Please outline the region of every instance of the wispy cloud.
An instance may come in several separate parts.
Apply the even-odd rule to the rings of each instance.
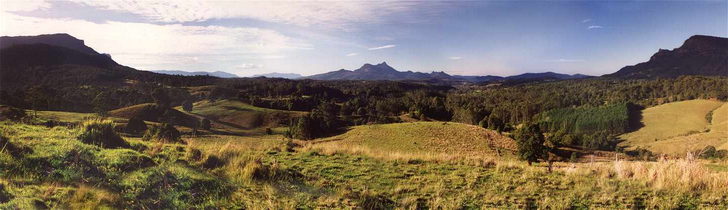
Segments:
[[[4,0],[0,2],[3,6],[0,9],[2,11],[15,11],[13,12],[22,11],[32,11],[42,9],[46,9],[50,7],[51,6],[49,2],[42,0],[26,0],[22,1],[12,0]]]
[[[604,28],[602,26],[596,25],[591,25],[586,28],[588,29],[599,29]]]
[[[350,57],[351,56],[355,56],[359,54],[357,53],[349,53],[345,55]]]
[[[212,62],[223,55],[254,56],[276,56],[292,50],[309,49],[311,45],[301,41],[272,30],[248,27],[193,26],[177,24],[170,24],[162,25],[143,23],[113,22],[96,23],[84,20],[40,18],[16,15],[8,12],[0,12],[0,33],[11,36],[57,33],[67,33],[84,40],[86,44],[101,52],[110,53],[118,62],[138,68],[145,69],[154,69],[165,68],[160,66],[171,59],[175,60],[192,55],[199,57],[199,61],[189,60],[189,62]],[[185,60],[174,64],[176,66],[184,65]]]
[[[378,50],[390,48],[396,47],[396,45],[385,45],[383,46],[368,48],[368,50]]]
[[[170,23],[196,22],[214,19],[223,19],[242,18],[303,26],[318,26],[345,29],[356,23],[377,23],[385,21],[387,16],[417,9],[419,5],[427,5],[423,2],[408,2],[384,1],[375,3],[367,1],[235,1],[190,1],[168,0],[145,0],[141,1],[131,0],[71,0],[77,3],[105,10],[120,11],[138,15],[152,21]]]
[[[261,64],[256,64],[244,63],[246,64],[241,64],[237,66],[236,67],[236,68],[241,69],[258,69],[263,68],[263,65]]]
[[[462,59],[462,57],[456,56],[451,56],[453,57],[449,57],[448,59],[453,60],[458,60]]]
[[[593,20],[591,19],[585,19],[580,22],[584,23],[590,22]]]

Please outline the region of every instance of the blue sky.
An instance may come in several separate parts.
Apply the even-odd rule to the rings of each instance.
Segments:
[[[708,1],[429,1],[173,1],[119,1],[81,0],[59,1],[33,0],[0,0],[0,35],[30,35],[52,33],[70,33],[98,51],[108,53],[119,63],[144,70],[226,71],[243,76],[274,72],[296,73],[308,75],[341,69],[355,69],[365,63],[379,63],[385,61],[397,69],[427,72],[438,71],[464,75],[511,75],[520,73],[549,71],[598,75],[614,72],[623,66],[645,61],[660,48],[670,49],[678,47],[691,35],[699,34],[728,37],[728,4],[726,0]]]

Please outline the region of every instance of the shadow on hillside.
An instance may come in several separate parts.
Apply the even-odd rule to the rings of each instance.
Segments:
[[[256,110],[249,109],[247,108],[243,108],[234,106],[222,106],[223,108],[231,110],[240,111],[247,111],[251,112]]]
[[[643,106],[638,105],[630,103],[627,105],[628,113],[628,127],[627,132],[632,132],[638,130],[645,126],[642,122],[643,117],[642,115],[644,108]]]

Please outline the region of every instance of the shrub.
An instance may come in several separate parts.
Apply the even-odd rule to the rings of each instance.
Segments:
[[[267,135],[272,135],[273,134],[273,130],[271,128],[267,128],[266,127],[265,132]]]
[[[205,130],[210,130],[211,126],[211,123],[209,119],[202,119],[201,122],[201,128]]]
[[[142,139],[149,141],[151,140],[163,142],[181,142],[180,133],[174,126],[164,123],[160,126],[154,126],[146,131]]]
[[[103,147],[107,148],[128,147],[128,143],[117,134],[114,130],[114,123],[109,120],[105,120],[96,119],[92,120],[89,120],[82,123],[81,128],[82,133],[76,138],[84,143],[88,144],[92,144]]]
[[[19,121],[23,118],[27,116],[25,110],[13,107],[3,106],[4,107],[0,107],[0,120],[7,119],[14,121]]]
[[[193,106],[192,102],[189,101],[189,100],[182,102],[182,107],[184,111],[191,112],[193,110]]]
[[[143,120],[139,117],[137,116],[135,116],[130,119],[129,120],[125,128],[125,132],[128,133],[132,133],[137,134],[145,131],[146,129],[147,131],[147,126]]]
[[[11,200],[12,199],[12,195],[8,193],[5,189],[5,187],[3,183],[0,183],[0,203],[5,203]]]

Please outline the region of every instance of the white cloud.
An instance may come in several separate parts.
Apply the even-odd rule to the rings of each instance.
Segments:
[[[192,56],[199,57],[200,62],[207,60],[211,57],[222,59],[231,55],[243,55],[262,58],[279,58],[283,52],[300,49],[311,49],[310,45],[272,30],[244,27],[194,26],[187,26],[178,24],[160,25],[141,23],[114,22],[96,23],[81,20],[37,18],[21,16],[5,12],[0,12],[0,33],[9,36],[46,34],[53,33],[66,33],[84,40],[86,44],[100,52],[110,53],[117,62],[139,68],[155,68],[163,63],[168,63],[170,59],[188,58]],[[191,62],[196,61],[192,59],[185,59]]]
[[[396,45],[385,45],[383,46],[368,48],[368,50],[377,50],[391,48],[396,47]]]
[[[42,9],[46,9],[50,7],[51,5],[47,2],[43,0],[0,0],[0,11],[32,11]]]
[[[585,23],[592,21],[592,19],[585,19],[580,22]]]
[[[355,56],[359,54],[357,53],[349,53],[345,55],[350,57],[351,56]]]
[[[454,56],[453,57],[449,57],[448,59],[453,60],[458,60],[462,59],[462,57]]]
[[[586,28],[588,29],[599,29],[604,28],[602,26],[596,25],[591,25]]]
[[[126,12],[136,14],[153,21],[172,23],[201,21],[213,19],[240,18],[247,18],[280,23],[307,26],[315,25],[339,28],[349,28],[351,23],[367,23],[382,22],[384,16],[410,10],[420,2],[408,2],[386,1],[379,2],[361,1],[261,1],[257,0],[239,1],[200,1],[178,0],[145,0],[141,1],[127,0],[116,1],[100,0],[71,0],[78,3],[103,9]]]
[[[243,64],[236,66],[236,67],[240,69],[258,69],[263,68],[263,65],[261,64],[251,64],[245,63],[247,64]]]

